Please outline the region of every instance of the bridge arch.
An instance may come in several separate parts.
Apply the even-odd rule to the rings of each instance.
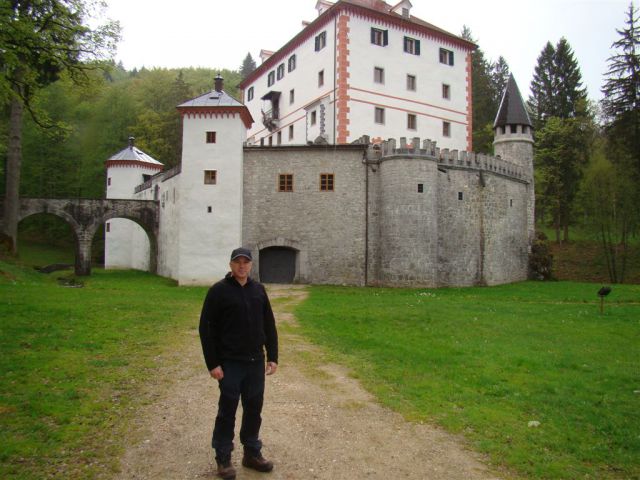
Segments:
[[[149,268],[152,273],[157,273],[158,237],[158,202],[145,200],[101,200],[79,199],[51,199],[21,198],[18,217],[19,222],[28,217],[35,214],[44,213],[55,215],[63,219],[70,225],[76,237],[75,268],[76,275],[89,275],[91,271],[91,253],[93,238],[98,228],[107,221],[114,218],[125,218],[138,224],[147,234],[150,244],[150,259]]]

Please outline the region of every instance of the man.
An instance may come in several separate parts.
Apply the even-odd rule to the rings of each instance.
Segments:
[[[259,438],[265,381],[265,375],[276,373],[278,357],[278,340],[274,317],[267,294],[262,284],[249,278],[252,265],[251,250],[237,247],[231,254],[230,266],[231,272],[209,289],[205,299],[200,318],[199,330],[205,361],[210,374],[219,384],[220,394],[211,447],[215,450],[218,476],[226,480],[235,479],[236,473],[231,463],[237,403],[242,400],[243,412],[240,439],[244,449],[243,466],[262,472],[270,472],[273,468],[273,463],[264,459],[261,453],[262,443]],[[266,368],[264,353],[266,349]]]

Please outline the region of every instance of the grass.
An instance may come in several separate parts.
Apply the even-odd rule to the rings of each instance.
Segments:
[[[351,366],[364,385],[384,403],[412,420],[433,422],[465,436],[474,448],[488,454],[492,463],[514,477],[549,479],[595,478],[600,479],[640,478],[640,368],[638,352],[640,345],[640,286],[614,286],[602,316],[596,294],[598,285],[567,282],[525,283],[497,287],[431,290],[310,287],[310,298],[296,311],[304,333]],[[539,422],[539,427],[529,426],[531,422]]]
[[[153,375],[166,352],[179,350],[186,340],[192,340],[205,288],[176,288],[173,281],[136,271],[108,271],[94,269],[91,277],[82,279],[83,288],[66,288],[57,279],[63,275],[67,277],[65,283],[69,284],[69,273],[41,274],[16,262],[0,259],[0,419],[0,478],[38,479],[51,477],[68,479],[107,478],[118,468],[122,434],[126,431],[128,421],[144,399],[140,394],[149,375]],[[27,247],[26,258],[35,263],[51,263],[51,257],[37,248],[29,254]]]

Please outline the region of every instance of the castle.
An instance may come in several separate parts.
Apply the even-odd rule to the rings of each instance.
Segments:
[[[495,157],[466,152],[470,136],[470,96],[465,93],[460,128],[443,129],[444,121],[434,112],[441,108],[424,93],[424,111],[402,108],[415,100],[396,91],[368,91],[370,96],[389,99],[384,108],[386,117],[404,115],[376,130],[377,103],[360,112],[349,106],[359,88],[357,71],[368,66],[347,67],[346,98],[340,86],[305,108],[302,123],[286,124],[282,108],[277,117],[251,102],[258,92],[274,107],[271,73],[283,83],[286,77],[279,74],[281,59],[294,57],[297,64],[324,49],[334,49],[338,58],[346,30],[348,45],[355,45],[354,32],[367,33],[373,47],[405,46],[408,31],[415,42],[411,54],[442,50],[441,43],[454,37],[410,16],[410,2],[405,0],[393,8],[377,0],[342,0],[334,4],[318,1],[319,17],[279,51],[272,54],[242,83],[244,104],[226,94],[222,79],[217,77],[214,90],[177,106],[183,120],[183,151],[181,164],[165,173],[161,164],[132,145],[107,160],[107,198],[155,199],[160,203],[157,268],[158,274],[176,279],[181,285],[211,283],[227,273],[229,251],[242,244],[254,252],[254,275],[264,282],[410,286],[446,286],[491,285],[527,279],[528,251],[533,235],[533,144],[531,123],[513,76],[508,82],[495,123]],[[113,218],[106,224],[105,267],[149,269],[149,241],[145,232],[131,221]],[[449,68],[430,83],[470,90],[467,68],[461,73]],[[452,40],[446,44],[453,55],[470,50],[468,45]],[[305,89],[302,78],[295,86],[294,98]],[[345,72],[336,60],[336,83]],[[410,114],[419,122],[408,131]],[[372,62],[387,68],[377,56]],[[287,132],[285,143],[278,133]],[[316,123],[324,121],[324,132]],[[340,111],[345,101],[348,112]]]

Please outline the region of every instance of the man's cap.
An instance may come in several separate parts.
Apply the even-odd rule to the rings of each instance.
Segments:
[[[247,258],[250,261],[252,261],[252,255],[250,250],[245,248],[240,248],[234,249],[231,254],[231,256],[230,260],[232,261],[242,256]]]

